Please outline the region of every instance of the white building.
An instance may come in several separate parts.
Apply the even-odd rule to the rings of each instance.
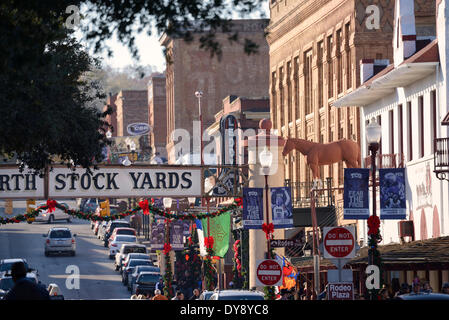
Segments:
[[[361,86],[351,93],[336,101],[333,105],[337,107],[352,106],[360,106],[362,163],[368,168],[370,163],[363,160],[369,156],[365,136],[365,127],[373,117],[382,126],[382,136],[377,164],[386,167],[406,167],[407,201],[407,220],[413,221],[415,241],[449,235],[449,182],[439,180],[434,172],[435,139],[448,137],[448,127],[440,124],[448,112],[449,84],[448,80],[449,74],[448,48],[449,32],[449,0],[436,1],[436,19],[425,25],[415,25],[414,0],[396,0],[395,29],[393,42],[394,50],[394,61],[389,65],[385,61],[365,60],[361,61]],[[384,220],[381,224],[382,245],[401,242],[398,220]],[[368,238],[366,220],[358,220],[359,239],[366,243]],[[376,74],[375,71],[384,68]]]

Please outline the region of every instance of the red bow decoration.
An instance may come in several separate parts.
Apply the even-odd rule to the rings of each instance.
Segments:
[[[212,236],[208,236],[210,237],[205,237],[204,240],[205,247],[208,249],[212,249],[214,244],[214,240]]]
[[[376,235],[378,232],[380,224],[380,220],[378,216],[374,216],[374,215],[369,217],[367,222],[368,226],[368,235]]]
[[[50,213],[55,211],[56,205],[57,202],[54,200],[47,200],[48,213],[49,211]]]
[[[139,202],[139,205],[142,210],[143,210],[143,214],[145,215],[149,215],[150,211],[149,213],[149,203],[147,199],[144,200]]]
[[[193,245],[193,241],[192,241],[191,237],[188,237],[188,239],[189,245]]]
[[[238,205],[236,206],[242,207],[243,205],[243,198],[239,197],[240,198],[237,198],[233,201]]]
[[[188,261],[190,257],[189,256],[187,253],[185,256],[186,261]]]
[[[171,243],[166,243],[165,242],[163,251],[165,255],[168,255],[172,248],[173,247],[169,244]]]
[[[266,238],[267,240],[271,237],[269,235],[273,233],[274,231],[274,227],[273,223],[268,224],[268,226],[265,222],[262,226],[262,230],[266,233]]]

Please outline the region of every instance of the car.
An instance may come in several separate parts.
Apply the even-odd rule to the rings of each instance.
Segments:
[[[126,267],[123,268],[122,273],[122,283],[125,285],[127,285],[128,279],[128,274],[134,272],[135,267],[141,265],[153,266],[152,261],[148,260],[140,259],[130,259]]]
[[[394,298],[394,300],[449,300],[449,294],[435,293],[420,293],[416,294],[412,293],[410,294],[406,294],[400,295]]]
[[[76,251],[76,242],[75,240],[76,234],[72,234],[71,230],[68,228],[51,228],[47,233],[42,236],[46,238],[45,243],[45,256],[49,256],[50,253],[68,253],[75,257]]]
[[[124,220],[113,220],[115,221],[110,221],[108,224],[107,229],[105,233],[103,241],[104,241],[104,246],[107,247],[108,247],[109,243],[109,238],[112,234],[115,228],[122,227],[130,227],[130,223],[128,221]]]
[[[52,224],[53,222],[58,221],[64,220],[70,223],[72,219],[70,215],[66,213],[62,210],[56,207],[54,211],[53,212],[49,212],[49,210],[41,211],[39,215],[35,217],[34,223],[35,222],[47,222],[48,224]],[[66,203],[62,202],[58,202],[59,204],[63,206],[67,209],[69,209],[69,207]],[[39,207],[48,205],[45,203],[41,203],[37,206]]]
[[[123,259],[122,264],[120,271],[121,273],[124,267],[125,268],[131,259],[139,259],[152,261],[151,257],[147,254],[143,253],[130,253]],[[152,265],[154,265],[153,262]]]
[[[136,266],[133,272],[128,274],[128,281],[127,283],[128,291],[132,291],[133,286],[136,281],[137,278],[140,273],[146,271],[159,273],[160,275],[160,268],[159,268],[155,266]]]
[[[109,243],[109,257],[110,259],[114,259],[116,254],[120,251],[121,245],[128,243],[132,243],[135,244],[137,243],[137,237],[133,236],[125,235],[119,235],[118,237],[117,235],[113,241]]]
[[[140,295],[141,294],[145,295],[149,293],[153,294],[156,287],[156,285],[159,281],[160,277],[160,273],[156,272],[152,272],[144,271],[139,274],[132,288],[132,294]]]
[[[145,245],[141,244],[123,244],[120,249],[118,253],[116,254],[115,259],[114,266],[115,264],[115,270],[121,270],[122,263],[123,261],[129,253],[147,253],[147,249]]]
[[[14,286],[14,282],[10,273],[6,273],[1,279],[0,277],[0,297],[2,297],[7,294],[10,289]],[[32,272],[28,272],[26,276],[26,279],[35,283],[35,284],[39,284],[40,283],[36,274]]]
[[[136,230],[132,228],[122,227],[118,227],[116,228],[115,228],[111,235],[109,239],[109,241],[112,241],[115,237],[117,235],[130,235],[137,236]]]
[[[202,292],[199,297],[198,300],[209,300],[212,295],[215,292],[213,291],[206,291],[206,290]]]
[[[54,283],[50,283],[47,289],[48,293],[49,291],[50,300],[64,300],[64,296],[62,294],[60,289],[58,285]]]
[[[22,262],[24,263],[26,268],[29,269],[29,267],[26,259],[22,258],[12,258],[8,259],[4,259],[0,260],[0,277],[2,274],[9,273],[10,273],[12,265],[17,262]]]
[[[259,291],[239,290],[223,290],[221,291],[216,291],[210,296],[209,300],[265,300],[264,295],[265,294]]]
[[[96,198],[84,198],[86,199],[82,199],[80,204],[79,206],[79,210],[85,213],[94,213],[99,204],[99,200]]]

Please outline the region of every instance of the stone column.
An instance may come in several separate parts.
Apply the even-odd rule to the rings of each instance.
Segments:
[[[264,223],[268,212],[269,216],[269,222],[272,223],[270,199],[268,208],[265,207],[265,174],[268,174],[268,183],[269,187],[279,187],[284,186],[284,170],[282,152],[285,141],[280,137],[269,134],[272,127],[271,121],[267,119],[262,119],[259,124],[260,129],[258,135],[249,138],[247,142],[248,148],[249,178],[249,187],[264,188],[264,199],[263,203],[264,209]],[[249,232],[249,288],[256,287],[259,291],[264,289],[256,286],[256,275],[257,261],[265,259],[265,253],[267,249],[267,242],[265,234],[261,229],[251,229]],[[261,165],[259,158],[259,153],[263,151],[265,146],[271,152],[273,157],[272,166],[265,172]],[[275,229],[274,238],[284,238],[284,229]]]

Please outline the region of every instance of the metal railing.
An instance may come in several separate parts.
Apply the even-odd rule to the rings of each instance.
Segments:
[[[449,138],[437,138],[434,142],[435,153],[434,162],[434,171],[439,179],[445,179],[449,180]]]
[[[401,154],[380,154],[376,156],[376,164],[377,168],[403,168],[405,164],[404,161],[404,156],[401,152]],[[364,158],[364,167],[366,168],[370,168],[371,166],[371,156]]]
[[[287,187],[291,187],[292,195],[292,204],[294,208],[309,208],[311,205],[310,191],[314,188],[314,182],[293,182],[289,179],[286,179],[284,185]],[[315,207],[326,207],[334,205],[334,199],[332,191],[332,178],[326,178],[326,180],[322,181],[322,186],[318,186],[315,197]]]
[[[204,188],[203,197],[208,198],[225,197],[223,198],[239,197],[243,197],[243,188],[248,187],[250,170],[248,165],[242,165],[238,166],[232,165],[207,165],[202,167],[202,179],[204,183]]]

